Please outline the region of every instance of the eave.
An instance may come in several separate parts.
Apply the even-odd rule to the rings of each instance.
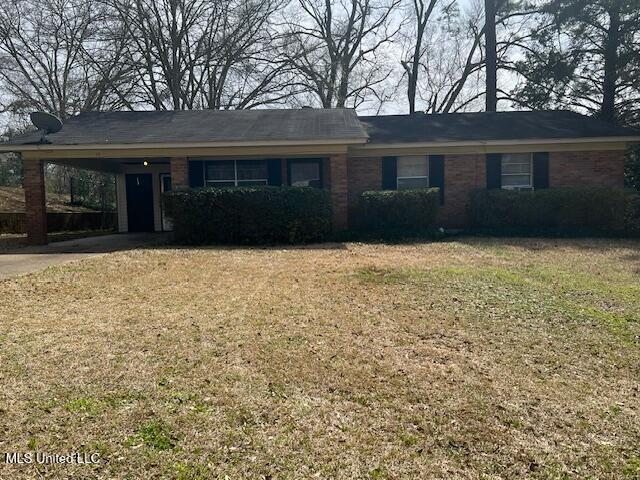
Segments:
[[[409,142],[387,143],[368,143],[364,145],[353,146],[349,150],[349,155],[355,157],[383,156],[388,155],[454,154],[493,153],[511,153],[537,151],[569,151],[592,150],[624,150],[631,144],[640,143],[640,136],[627,136],[623,137],[598,137],[553,139],[498,140],[463,141],[445,142]]]
[[[24,158],[36,158],[46,160],[78,158],[133,158],[187,156],[191,157],[252,156],[283,155],[325,155],[346,153],[349,146],[365,144],[366,138],[349,139],[269,141],[235,142],[154,143],[118,144],[87,144],[65,145],[43,144],[17,145],[0,145],[0,152],[14,152],[21,153]]]

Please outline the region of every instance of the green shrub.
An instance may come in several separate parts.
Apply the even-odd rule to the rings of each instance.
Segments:
[[[640,146],[636,145],[627,151],[625,157],[625,185],[640,192]]]
[[[368,231],[405,232],[415,232],[433,229],[439,207],[439,188],[419,189],[392,191],[368,191],[361,194],[354,216],[354,224],[358,230]]]
[[[640,193],[633,193],[628,195],[628,197],[625,220],[625,231],[629,236],[640,237]]]
[[[322,240],[331,232],[331,206],[329,194],[324,190],[307,187],[259,187],[207,188],[170,192],[164,196],[168,215],[173,221],[175,238],[178,242],[188,244],[210,244],[214,243],[245,244],[304,243]]]
[[[573,188],[555,188],[530,191],[496,190],[479,190],[472,192],[468,206],[468,223],[473,230],[491,230],[495,232],[514,233],[549,233],[574,235],[593,234],[630,234],[631,225],[640,211],[640,207],[634,207],[637,195],[623,189],[603,187],[577,187]]]

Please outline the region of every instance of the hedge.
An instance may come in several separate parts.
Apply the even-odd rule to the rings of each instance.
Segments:
[[[277,187],[257,186],[252,187],[206,188],[169,192],[163,197],[167,214],[173,221],[175,241],[186,244],[211,244],[215,243],[236,244],[252,244],[305,243],[322,240],[331,232],[331,203],[328,191],[307,187]]]
[[[633,235],[640,231],[640,205],[637,194],[623,189],[603,187],[545,188],[533,191],[493,190],[478,190],[471,193],[468,206],[468,221],[472,230],[511,234],[544,233],[570,235],[598,234]]]
[[[357,229],[368,231],[387,231],[391,232],[398,231],[415,232],[433,229],[440,204],[439,189],[435,188],[425,189],[397,190],[367,191],[361,194],[355,213],[354,223]]]
[[[627,202],[625,218],[625,233],[630,236],[636,237],[640,237],[640,192],[634,191],[627,196]]]

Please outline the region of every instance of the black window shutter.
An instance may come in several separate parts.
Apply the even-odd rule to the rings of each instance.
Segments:
[[[537,152],[533,154],[533,185],[534,189],[540,189],[549,188],[549,152]]]
[[[281,159],[275,159],[267,159],[268,183],[268,185],[273,186],[282,186],[282,176]]]
[[[501,183],[502,167],[501,163],[502,159],[502,155],[499,153],[492,153],[486,155],[486,177],[487,189],[498,189],[502,187]]]
[[[441,205],[444,204],[444,155],[429,155],[429,186],[439,188],[440,201]]]
[[[397,161],[396,157],[383,157],[382,164],[382,189],[387,190],[397,190]]]
[[[189,181],[189,187],[194,188],[203,187],[205,183],[204,180],[204,176],[203,161],[188,161]]]

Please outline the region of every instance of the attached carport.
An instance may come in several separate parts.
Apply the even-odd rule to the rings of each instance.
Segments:
[[[163,231],[167,229],[163,222],[160,197],[163,187],[161,183],[163,176],[170,177],[170,158],[138,158],[130,156],[124,157],[118,152],[92,152],[93,158],[87,156],[73,157],[86,154],[73,151],[64,151],[64,157],[58,157],[61,153],[49,150],[20,150],[23,163],[23,184],[25,195],[25,226],[30,244],[45,244],[47,237],[47,226],[45,180],[45,169],[47,162],[82,169],[115,174],[116,186],[118,232],[142,232]],[[148,196],[134,196],[135,190],[148,192]],[[144,211],[149,213],[149,219],[144,218]],[[99,155],[115,155],[106,159]],[[149,179],[147,183],[139,179]],[[127,189],[127,178],[129,185]]]

